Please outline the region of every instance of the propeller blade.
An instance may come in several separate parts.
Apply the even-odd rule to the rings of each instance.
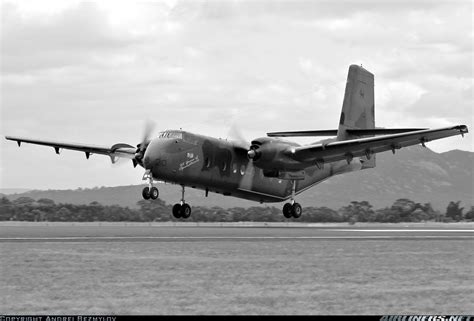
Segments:
[[[245,138],[240,128],[234,123],[233,122],[228,131],[227,139],[236,142],[235,147],[245,150],[245,154],[248,150],[250,145],[249,141]]]
[[[142,152],[143,153],[146,148],[147,144],[150,140],[151,133],[153,132],[155,125],[155,123],[149,120],[147,120],[145,124],[144,135],[143,133],[143,138],[140,144],[140,152]]]
[[[124,164],[129,164],[130,160],[130,159],[118,157],[116,157],[114,161],[115,162],[111,162],[111,166],[114,167],[120,167],[126,165]]]
[[[231,140],[237,141],[249,145],[248,141],[244,136],[240,128],[234,123],[233,123],[229,129],[228,134],[228,139]]]
[[[247,190],[251,190],[253,185],[254,178],[256,171],[256,169],[253,164],[252,160],[249,160],[247,164],[246,169],[244,175],[239,184],[239,188],[241,188]]]

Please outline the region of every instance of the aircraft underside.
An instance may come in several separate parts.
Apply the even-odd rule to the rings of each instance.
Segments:
[[[181,202],[174,204],[172,212],[173,216],[177,218],[188,218],[191,214],[191,207],[185,200],[185,187],[197,188],[204,191],[206,196],[210,192],[255,201],[262,203],[275,203],[289,200],[283,207],[283,213],[286,218],[297,218],[301,216],[302,212],[302,206],[294,200],[297,195],[314,186],[334,175],[364,169],[361,161],[349,164],[345,161],[328,164],[321,168],[314,166],[307,169],[304,178],[287,180],[271,177],[265,177],[260,169],[256,168],[246,171],[241,176],[237,171],[234,179],[220,175],[217,169],[207,172],[201,173],[200,177],[196,179],[183,170],[183,172],[180,180],[172,180],[177,175],[165,175],[159,166],[155,168],[155,172],[148,170],[144,175],[143,179],[148,181],[148,186],[143,189],[142,194],[143,198],[153,200],[158,198],[159,194],[158,189],[153,184],[154,180],[180,185],[182,189]],[[210,184],[202,185],[202,181],[206,181],[206,175],[210,175],[214,179],[207,179]]]

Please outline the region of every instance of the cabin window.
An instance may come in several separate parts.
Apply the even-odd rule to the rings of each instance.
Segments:
[[[226,171],[227,167],[227,163],[225,162],[223,162],[222,165],[222,171]]]
[[[211,162],[209,158],[207,156],[205,159],[205,164],[206,168],[210,168]]]
[[[245,173],[246,168],[245,165],[241,165],[240,170],[240,174],[242,175],[246,174]]]
[[[237,173],[238,167],[236,163],[233,163],[232,167],[232,171],[234,174]]]

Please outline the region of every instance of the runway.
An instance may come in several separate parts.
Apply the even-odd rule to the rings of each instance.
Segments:
[[[37,224],[31,223],[9,225],[5,223],[0,226],[0,242],[197,242],[201,241],[212,242],[232,241],[236,242],[263,241],[288,241],[347,240],[434,240],[438,239],[451,240],[474,240],[474,230],[471,225],[442,226],[412,225],[401,225],[394,228],[394,224],[387,226],[380,224],[373,226],[360,226],[312,224],[277,224],[269,225],[265,223],[243,224],[237,227],[235,223],[223,224],[183,223],[179,224],[161,223],[135,223],[130,225],[114,223],[46,223],[42,222]]]
[[[313,224],[285,222],[271,223],[222,223],[166,222],[138,223],[0,222],[0,250],[2,254],[0,280],[4,302],[0,307],[13,313],[52,314],[80,314],[84,311],[102,314],[219,314],[395,314],[403,312],[409,314],[465,314],[472,310],[474,286],[465,280],[472,278],[474,229],[473,223],[453,224],[421,223],[397,224]]]

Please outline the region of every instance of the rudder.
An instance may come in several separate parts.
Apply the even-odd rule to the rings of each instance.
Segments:
[[[347,133],[346,129],[371,129],[375,128],[374,99],[374,75],[360,66],[352,65],[349,68],[343,103],[337,135],[337,140],[346,140],[360,137]],[[375,167],[375,154],[369,159],[363,156],[363,168]]]
[[[345,140],[355,138],[346,132],[346,129],[370,129],[375,128],[374,107],[374,75],[360,66],[352,65],[349,68],[343,103],[338,130],[337,137],[338,140]]]

